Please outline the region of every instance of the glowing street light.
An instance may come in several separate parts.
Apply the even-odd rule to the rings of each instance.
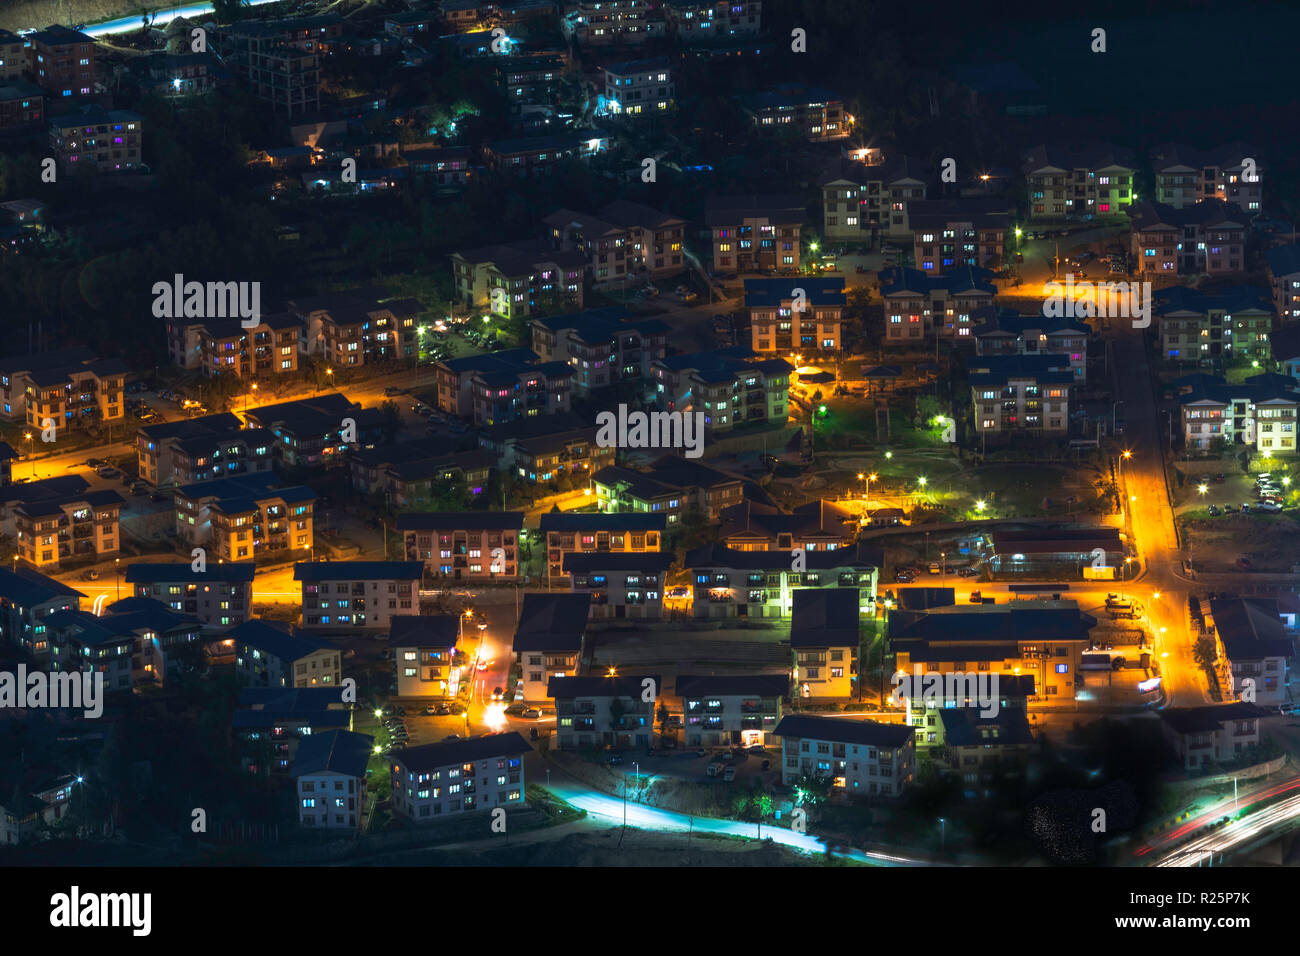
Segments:
[[[985,511],[987,506],[985,500],[977,500],[975,507],[977,512],[982,513]]]
[[[927,483],[927,478],[924,476],[919,476],[917,480],[918,481],[918,485],[922,488],[926,487]]]
[[[1197,486],[1197,490],[1200,495],[1204,496],[1208,491],[1208,484],[1202,483]]]

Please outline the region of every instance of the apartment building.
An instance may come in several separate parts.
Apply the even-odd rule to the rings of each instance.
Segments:
[[[837,160],[836,167],[821,184],[823,207],[823,236],[828,240],[877,243],[886,238],[901,238],[911,236],[910,210],[912,204],[926,199],[928,174],[920,161],[905,156],[874,164],[851,159]]]
[[[433,450],[434,438],[413,443],[359,451],[349,459],[353,487],[365,494],[381,493],[389,507],[395,509],[422,507],[436,501],[445,501],[449,491],[460,490],[462,500],[467,503],[484,494],[498,463],[496,457],[482,450],[445,454],[445,442],[438,440],[439,450]]]
[[[1273,716],[1274,712],[1256,704],[1239,702],[1164,709],[1159,712],[1165,738],[1185,771],[1202,771],[1239,760],[1261,743],[1260,718]]]
[[[252,619],[234,627],[226,633],[225,639],[234,642],[237,675],[245,686],[275,688],[339,687],[341,680],[341,650],[337,647],[308,637],[284,622]]]
[[[672,74],[672,62],[667,56],[644,59],[626,60],[607,64],[604,68],[604,98],[599,108],[611,115],[637,119],[664,114],[675,106],[675,87]]]
[[[778,85],[767,90],[742,98],[742,108],[758,131],[766,133],[786,133],[801,137],[811,142],[823,142],[845,138],[852,132],[853,123],[851,115],[846,113],[842,98],[831,90],[791,83]]]
[[[612,446],[602,447],[596,443],[597,429],[594,424],[587,424],[577,415],[562,413],[540,422],[517,421],[485,429],[480,434],[480,448],[497,456],[503,472],[529,484],[547,485],[565,478],[585,483],[591,474],[615,460],[617,449]]]
[[[407,512],[397,516],[397,531],[404,536],[405,555],[408,561],[424,563],[424,570],[433,576],[455,581],[515,580],[518,576],[518,545],[524,517],[523,512]]]
[[[0,81],[0,131],[19,130],[41,125],[46,114],[46,94],[41,88],[20,79]],[[0,50],[0,63],[5,62],[6,58]]]
[[[895,656],[895,671],[912,675],[918,665],[927,673],[956,673],[997,674],[1000,682],[1017,674],[1034,678],[1034,700],[1048,705],[1075,700],[1080,685],[1077,679],[1083,652],[1091,646],[1089,632],[1097,623],[1096,619],[1080,611],[1076,602],[1067,600],[1017,600],[1004,604],[956,605],[916,610],[890,610],[888,617],[889,645]]]
[[[643,382],[650,378],[653,364],[665,356],[670,327],[658,319],[635,318],[623,307],[615,306],[572,314],[532,319],[532,350],[546,362],[565,362],[572,370],[573,391],[584,398],[596,390],[624,381]]]
[[[570,752],[594,749],[610,749],[649,748],[654,735],[656,701],[662,685],[659,675],[621,676],[552,676],[548,682],[547,696],[554,700],[556,712],[555,748]]]
[[[1071,389],[1076,381],[1076,371],[1070,367],[1069,355],[1046,355],[1041,353],[988,356],[973,358],[969,368],[969,379],[977,434],[984,440],[1023,435],[1035,437],[1063,437],[1069,434]]]
[[[529,744],[515,731],[406,748],[389,757],[390,769],[391,803],[393,812],[414,823],[427,822],[433,818],[500,808],[524,807],[524,756],[532,751]]]
[[[1020,315],[1015,310],[1001,309],[988,309],[973,317],[983,321],[973,332],[978,357],[1049,354],[1067,356],[1070,369],[1077,384],[1085,384],[1087,375],[1087,346],[1092,330],[1088,324],[1080,320],[1063,317],[1054,318],[1041,315]]]
[[[300,743],[293,763],[292,776],[296,782],[299,825],[305,829],[358,831],[364,814],[367,784],[366,769],[375,743],[372,736],[337,729],[306,736]]]
[[[658,406],[669,411],[704,411],[706,426],[715,436],[747,423],[784,423],[788,416],[788,387],[794,366],[780,358],[762,358],[746,346],[669,356],[654,361],[652,369]]]
[[[130,693],[134,688],[133,656],[139,638],[131,629],[118,627],[112,622],[87,611],[66,610],[53,613],[46,619],[52,650],[49,665],[51,672],[103,674],[104,690],[111,693]]]
[[[200,370],[204,376],[230,375],[243,379],[273,379],[277,376],[295,374],[301,370],[303,322],[291,313],[262,314],[259,324],[250,328],[237,318],[196,320],[191,318],[177,317],[165,319],[170,358],[180,368]]]
[[[606,513],[625,512],[665,513],[670,527],[679,524],[684,516],[693,512],[712,520],[718,519],[724,509],[739,503],[744,497],[744,480],[688,459],[665,456],[652,463],[646,472],[614,465],[603,468],[593,474],[590,483],[595,493],[599,510]]]
[[[839,353],[842,344],[841,323],[846,300],[844,277],[809,278],[792,279],[766,278],[744,280],[745,302],[751,321],[751,346],[755,353]],[[795,296],[796,290],[803,290],[804,296]]]
[[[289,311],[301,321],[304,329],[304,351],[338,367],[357,367],[370,363],[418,357],[418,318],[425,306],[414,298],[391,298],[381,300],[384,291],[367,288],[289,301]]]
[[[916,771],[915,747],[911,729],[903,725],[878,723],[874,721],[848,721],[822,716],[796,714],[783,717],[775,731],[782,744],[782,784],[791,787],[804,778],[830,780],[833,795],[841,799],[863,796],[899,796],[914,782]]]
[[[40,661],[48,660],[52,649],[48,618],[57,612],[79,610],[82,593],[46,575],[26,567],[16,566],[12,568],[0,568],[0,641]]]
[[[44,29],[26,35],[27,68],[38,84],[55,98],[73,98],[90,96],[94,92],[95,78],[95,59],[94,40],[82,32],[59,25],[52,25]],[[12,41],[7,47],[12,51]]]
[[[219,413],[195,418],[144,426],[136,433],[137,470],[141,478],[156,486],[190,484],[233,475],[258,474],[272,471],[276,437],[270,430],[259,428],[245,429],[233,413]]]
[[[678,675],[674,689],[681,700],[686,747],[734,747],[777,746],[775,731],[781,721],[783,701],[791,694],[788,674],[749,674],[745,675],[710,676]]]
[[[590,552],[565,554],[562,570],[570,576],[570,592],[577,594],[590,594],[590,615],[594,619],[660,620],[667,572],[672,562],[672,554],[659,552],[627,553]]]
[[[1267,249],[1264,253],[1266,265],[1277,313],[1283,325],[1295,322],[1300,318],[1300,244],[1290,244]]]
[[[610,148],[610,136],[593,128],[538,136],[492,141],[482,147],[484,161],[492,171],[521,177],[547,175],[556,164],[569,159],[585,159]]]
[[[1263,165],[1258,148],[1240,141],[1201,151],[1180,143],[1161,144],[1151,149],[1149,154],[1156,182],[1156,201],[1180,209],[1211,199],[1237,204],[1249,213],[1258,213],[1262,208]]]
[[[883,556],[882,549],[861,543],[856,546],[805,553],[800,570],[795,570],[790,550],[737,550],[716,542],[688,552],[683,563],[693,584],[693,616],[700,619],[739,618],[788,618],[792,615],[796,593],[803,589],[852,588],[860,602],[859,613],[866,616],[874,615],[874,604]]]
[[[919,270],[898,267],[880,272],[878,276],[884,305],[886,346],[917,346],[931,336],[959,341],[971,336],[978,324],[978,313],[991,307],[997,291],[988,270],[968,265],[940,275],[929,275]]]
[[[121,359],[99,359],[88,348],[70,348],[0,359],[0,419],[12,422],[22,422],[37,432],[52,427],[56,436],[68,432],[110,425],[124,420],[124,386],[128,368]]]
[[[435,186],[455,189],[466,186],[474,177],[474,172],[471,153],[468,147],[412,146],[403,148],[401,154],[412,174],[422,177]]]
[[[49,143],[61,171],[74,174],[91,171],[105,173],[136,169],[141,166],[144,119],[139,113],[123,110],[106,111],[97,105],[90,105],[73,112],[52,116],[48,118]]]
[[[566,554],[592,552],[656,552],[660,550],[662,537],[667,525],[667,516],[663,514],[637,513],[606,513],[548,512],[539,518],[539,528],[546,541],[546,564],[548,577],[568,581],[563,565]]]
[[[439,361],[435,367],[437,386],[437,407],[444,412],[476,423],[476,409],[485,413],[488,408],[488,381],[500,379],[504,383],[509,376],[514,376],[506,386],[508,399],[518,399],[517,409],[526,412],[522,417],[537,417],[526,413],[534,410],[540,415],[549,415],[568,410],[572,373],[568,367],[549,360],[544,367],[537,353],[529,349],[517,348]],[[516,392],[515,385],[522,387]]]
[[[1032,675],[998,675],[996,686],[991,678],[981,688],[979,680],[972,682],[967,675],[954,676],[951,681],[936,681],[926,694],[924,674],[896,672],[890,682],[895,688],[887,702],[905,708],[907,725],[914,728],[917,752],[932,759],[938,766],[960,771],[975,737],[987,744],[987,751],[965,765],[980,769],[986,756],[993,765],[1001,763],[1007,747],[1016,755],[1022,746],[1029,743],[1028,702],[1035,694]],[[981,690],[998,702],[998,715],[985,716],[979,697]],[[949,714],[959,715],[958,720],[949,720]],[[903,678],[909,678],[908,684],[903,684]]]
[[[1210,614],[1205,620],[1205,628],[1214,638],[1221,681],[1231,698],[1270,707],[1288,704],[1289,663],[1294,656],[1294,646],[1279,612],[1277,599],[1224,597],[1210,599]]]
[[[74,564],[92,562],[117,555],[120,548],[119,515],[125,500],[112,489],[45,495],[43,489],[29,486],[22,491],[24,498],[7,509],[13,525],[17,557],[32,567],[55,570]]]
[[[975,267],[996,271],[1008,264],[1008,235],[1010,231],[1011,214],[1006,201],[994,198],[965,198],[936,200],[915,200],[910,204],[909,215],[913,238],[914,261],[918,270],[926,274],[939,275],[965,267]]]
[[[244,414],[246,425],[271,431],[278,440],[275,445],[279,461],[289,467],[317,467],[340,463],[349,450],[377,442],[383,436],[384,414],[377,408],[364,409],[339,392],[328,392],[310,398],[251,408]],[[356,438],[353,442],[344,441],[345,421],[355,426]]]
[[[688,45],[726,43],[757,36],[761,30],[762,0],[747,0],[741,3],[734,0],[666,0],[663,7],[668,34],[680,43]]]
[[[1172,286],[1156,291],[1153,297],[1152,311],[1158,318],[1161,356],[1169,363],[1216,364],[1269,358],[1269,335],[1273,328],[1276,312],[1267,288],[1241,285],[1211,294],[1183,286]]]
[[[287,115],[291,119],[319,111],[323,55],[327,55],[331,42],[342,37],[344,24],[340,18],[324,16],[280,21],[249,21],[232,25],[223,39],[227,60],[234,71],[248,81],[251,90],[256,97],[270,103],[273,111]]]
[[[458,614],[419,615],[415,614],[393,616],[390,621],[389,645],[395,670],[396,696],[401,699],[420,699],[456,697],[462,676],[462,668],[456,665],[455,660],[463,626],[463,617]]]
[[[0,30],[0,81],[20,80],[28,66],[27,60],[26,43],[25,38],[6,30]]]
[[[232,717],[232,730],[238,738],[242,768],[251,775],[285,777],[291,772],[300,743],[310,737],[334,730],[352,730],[352,705],[343,703],[338,687],[323,686],[305,688],[241,687],[237,706]]]
[[[509,56],[508,61],[497,67],[497,83],[512,103],[529,104],[553,104],[559,92],[561,80],[571,63],[567,50],[521,54]]]
[[[1028,189],[1027,216],[1030,222],[1068,219],[1089,219],[1123,214],[1134,202],[1134,177],[1137,167],[1134,152],[1125,148],[1104,144],[1066,149],[1041,145],[1030,150],[1021,166]]]
[[[829,501],[819,500],[798,506],[791,512],[783,512],[775,506],[747,499],[739,504],[723,510],[715,540],[738,551],[788,551],[798,548],[807,552],[828,551],[851,546],[857,540],[859,521],[855,514]]]
[[[1290,457],[1296,454],[1296,427],[1300,396],[1294,379],[1278,375],[1266,374],[1247,378],[1244,383],[1225,384],[1222,379],[1206,376],[1207,381],[1198,382],[1179,397],[1181,432],[1186,450],[1216,452],[1244,446],[1260,455]]]
[[[174,610],[162,602],[148,597],[131,596],[107,604],[99,616],[86,615],[92,628],[97,627],[135,638],[131,661],[134,687],[162,687],[180,674],[193,674],[202,669],[204,663],[201,639],[202,623],[196,616]]]
[[[1181,209],[1145,201],[1136,204],[1128,211],[1132,220],[1130,238],[1132,259],[1135,270],[1144,275],[1218,276],[1246,271],[1245,246],[1249,230],[1249,220],[1239,206],[1229,206],[1218,200],[1207,200]]]
[[[579,252],[552,249],[543,240],[525,240],[475,248],[451,254],[456,301],[470,310],[494,313],[508,319],[528,319],[540,311],[553,312],[582,308],[583,280],[588,257]]]
[[[802,587],[793,591],[790,598],[790,639],[793,662],[792,677],[801,698],[849,699],[857,686],[857,667],[863,599],[857,587],[808,588]]]
[[[614,44],[637,45],[665,36],[666,30],[662,12],[652,7],[648,0],[578,0],[576,6],[566,10],[561,19],[561,26],[567,40],[578,46],[602,46]]]
[[[518,625],[513,636],[512,651],[519,674],[515,698],[538,703],[549,699],[548,682],[555,677],[574,676],[582,659],[591,598],[589,593],[554,594],[546,593],[526,593],[524,597]]]
[[[241,624],[249,619],[256,566],[251,562],[214,563],[196,571],[192,562],[133,562],[125,567],[124,582],[132,587],[134,596],[158,601],[175,612],[193,616],[207,629],[222,629]]]
[[[543,220],[551,245],[557,249],[580,252],[584,255],[588,272],[597,282],[621,280],[629,276],[645,275],[665,277],[683,270],[682,243],[686,220],[668,213],[662,213],[650,207],[624,200],[618,200],[602,207],[594,216],[563,208]]]
[[[317,561],[294,564],[294,580],[301,583],[303,626],[318,630],[374,631],[387,629],[396,616],[419,612],[419,590],[424,567],[419,560],[407,561]]]
[[[276,487],[277,477],[270,473],[226,478],[177,486],[174,496],[178,537],[186,548],[203,547],[207,549],[207,562],[262,560],[310,555],[314,546],[314,510],[315,492],[305,486]]]
[[[800,236],[806,214],[801,198],[795,195],[710,196],[706,203],[705,223],[712,232],[713,250],[713,273],[738,273],[782,270],[797,273],[801,267]]]

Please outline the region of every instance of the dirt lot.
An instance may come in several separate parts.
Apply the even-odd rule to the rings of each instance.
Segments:
[[[1245,570],[1288,574],[1300,556],[1295,543],[1300,524],[1294,511],[1275,514],[1222,515],[1214,518],[1199,510],[1180,516],[1197,571],[1210,573]],[[1242,557],[1250,563],[1248,568],[1237,564]]]

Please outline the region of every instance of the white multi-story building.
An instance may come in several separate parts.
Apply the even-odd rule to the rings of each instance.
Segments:
[[[357,830],[361,823],[364,809],[366,786],[366,767],[371,755],[374,737],[338,729],[303,737],[298,746],[291,772],[296,781],[300,826],[311,829]]]
[[[915,745],[912,728],[900,725],[799,714],[784,716],[775,731],[782,743],[782,783],[789,787],[805,777],[830,780],[835,794],[842,796],[898,796],[913,782],[915,774]]]
[[[522,808],[525,804],[524,756],[531,747],[518,733],[508,732],[465,739],[451,740],[409,748],[390,756],[391,803],[394,812],[417,824],[437,818],[483,810]]]
[[[320,561],[295,564],[294,579],[302,583],[302,621],[304,626],[315,629],[380,630],[389,628],[394,617],[419,613],[419,588],[425,566],[419,561]]]
[[[645,748],[650,745],[654,732],[656,702],[662,686],[659,675],[596,677],[559,676],[549,679],[548,694],[555,702],[557,726],[555,739],[557,749],[571,751],[588,748],[609,749]]]
[[[687,747],[765,746],[775,744],[775,731],[782,718],[782,702],[790,693],[789,674],[782,673],[720,676],[677,676],[675,689],[682,702],[682,722]]]

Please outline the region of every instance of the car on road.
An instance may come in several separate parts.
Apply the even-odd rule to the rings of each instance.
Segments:
[[[983,599],[982,592],[978,590],[973,590],[969,597],[969,603],[982,603]]]
[[[969,567],[962,567],[957,572],[960,577],[971,577],[975,576],[979,573],[975,568]]]
[[[1239,569],[1246,570],[1250,570],[1253,566],[1253,562],[1247,557],[1241,556],[1236,560],[1236,565]]]
[[[519,715],[524,719],[535,720],[540,719],[542,715],[540,710],[536,708],[527,708]]]
[[[929,574],[937,575],[941,573],[942,569],[939,562],[930,562],[927,569]]]
[[[98,458],[90,458],[85,463],[86,466],[93,469],[98,469],[102,467],[108,467],[109,463],[105,460]]]
[[[86,578],[92,581],[97,580],[100,576],[101,572],[97,569],[91,568],[86,574]]]
[[[491,665],[495,661],[490,661],[480,660],[477,665],[477,671],[486,671]]]
[[[504,694],[504,692],[502,688],[498,686],[493,689],[492,696],[493,701],[502,701]]]

